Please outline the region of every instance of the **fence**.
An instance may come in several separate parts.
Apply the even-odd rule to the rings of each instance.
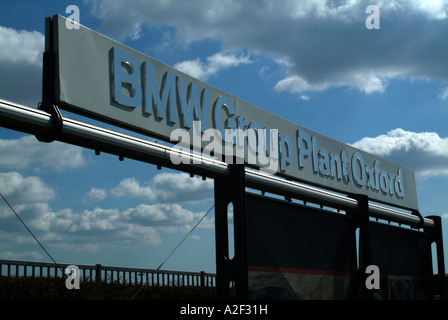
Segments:
[[[213,287],[215,286],[216,275],[211,273],[174,271],[147,269],[104,266],[100,264],[94,265],[77,265],[81,281],[116,283],[123,284],[138,284],[152,286],[190,286]],[[10,277],[14,276],[33,277],[66,277],[65,270],[69,264],[21,261],[5,260],[0,260],[0,276],[6,276]]]

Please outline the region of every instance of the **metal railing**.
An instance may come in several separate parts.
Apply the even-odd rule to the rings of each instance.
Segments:
[[[155,286],[179,286],[184,287],[189,286],[214,287],[216,283],[215,281],[216,275],[212,273],[200,272],[190,272],[148,269],[105,266],[99,264],[94,265],[78,265],[80,281],[103,282],[118,284],[127,284]],[[0,276],[15,277],[13,276],[32,277],[58,277],[62,278],[66,277],[65,270],[70,264],[38,262],[7,260],[0,260]]]

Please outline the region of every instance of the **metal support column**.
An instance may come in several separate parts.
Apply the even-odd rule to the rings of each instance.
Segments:
[[[233,281],[235,298],[239,300],[243,299],[247,299],[248,291],[248,279],[246,247],[245,216],[245,186],[244,182],[245,170],[244,165],[232,164],[229,165],[230,173],[228,177],[215,179],[215,231],[216,253],[216,283],[218,298],[225,300],[229,299],[230,291],[230,285]],[[228,208],[229,204],[233,204],[234,246],[234,255],[231,260],[229,256],[229,237]]]
[[[439,295],[441,300],[446,300],[445,275],[445,270],[444,251],[443,247],[442,226],[441,216],[427,216],[426,218],[432,219],[434,222],[434,228],[424,228],[424,230],[430,233],[432,237],[433,242],[435,242],[437,251],[436,250],[437,262],[437,274],[434,275],[433,282],[433,286],[437,291]]]
[[[358,243],[359,245],[357,254],[358,256],[358,267],[354,276],[353,289],[354,287],[353,293],[355,297],[361,300],[373,300],[373,290],[367,289],[365,282],[368,275],[365,273],[367,266],[372,265],[369,219],[369,208],[368,197],[363,195],[352,195],[352,198],[356,199],[358,203],[358,209],[348,212],[350,214],[354,217],[354,231],[359,228],[359,236]]]
[[[54,101],[55,95],[56,55],[53,47],[53,23],[52,18],[46,18],[45,29],[46,36],[45,51],[43,54],[43,63],[42,86],[42,100],[39,106],[39,109],[51,114],[52,126],[48,132],[39,132],[35,134],[36,138],[41,142],[50,143],[58,139],[62,131],[63,119],[58,107]]]

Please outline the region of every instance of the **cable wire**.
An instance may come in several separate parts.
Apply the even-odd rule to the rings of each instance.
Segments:
[[[15,210],[7,200],[1,192],[0,193],[0,194],[3,199],[16,216],[20,221],[23,225],[33,237],[40,246],[53,262],[57,265],[56,261],[54,260],[50,254],[41,243],[33,233],[28,227]]]
[[[202,221],[214,207],[215,205],[214,203],[212,206],[204,215],[196,224],[190,231],[183,239],[174,249],[168,256],[161,264],[156,270],[160,270],[160,269],[163,265],[178,248],[186,239],[194,230]],[[142,289],[144,287],[140,287],[138,291],[135,293],[131,299],[132,300],[135,298]]]
[[[190,231],[183,239],[174,249],[168,256],[161,264],[157,269],[158,271],[163,265],[177,249],[186,239],[194,230],[202,221],[214,207],[215,205],[214,203],[212,206],[205,214],[196,224]]]

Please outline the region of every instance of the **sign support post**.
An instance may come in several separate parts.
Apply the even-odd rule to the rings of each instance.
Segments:
[[[47,17],[45,26],[46,30],[45,51],[43,54],[43,67],[42,90],[42,101],[39,106],[39,109],[51,114],[53,123],[52,127],[47,133],[39,133],[35,135],[39,141],[49,143],[54,141],[62,131],[63,119],[58,107],[55,103],[55,91],[56,55],[54,51],[54,39],[53,41],[54,34],[53,30],[54,26],[52,19]]]
[[[245,172],[244,165],[232,164],[229,165],[230,175],[226,178],[215,179],[214,189],[215,195],[215,231],[216,253],[216,283],[218,299],[226,300],[229,299],[230,289],[230,285],[233,281],[234,289],[234,295],[237,300],[247,299],[248,293],[248,277],[246,247],[245,198],[245,187],[244,180]],[[234,250],[234,254],[233,258],[229,258],[229,204],[233,204]]]
[[[358,209],[348,213],[355,217],[354,231],[359,227],[359,238],[358,240],[359,246],[356,253],[358,257],[358,270],[355,270],[355,276],[352,283],[353,287],[353,294],[362,300],[373,300],[373,291],[366,288],[365,284],[366,276],[365,271],[367,266],[371,265],[372,262],[371,251],[370,230],[369,225],[369,217],[368,196],[357,194],[352,196],[352,198],[356,199],[358,203]]]
[[[438,292],[441,300],[446,300],[445,279],[445,269],[444,254],[442,232],[442,224],[440,216],[426,216],[434,221],[434,227],[430,229],[431,228],[424,228],[424,230],[430,233],[434,242],[436,243],[437,271],[438,271],[436,275],[434,275],[433,281],[435,290],[437,288],[439,292]]]

